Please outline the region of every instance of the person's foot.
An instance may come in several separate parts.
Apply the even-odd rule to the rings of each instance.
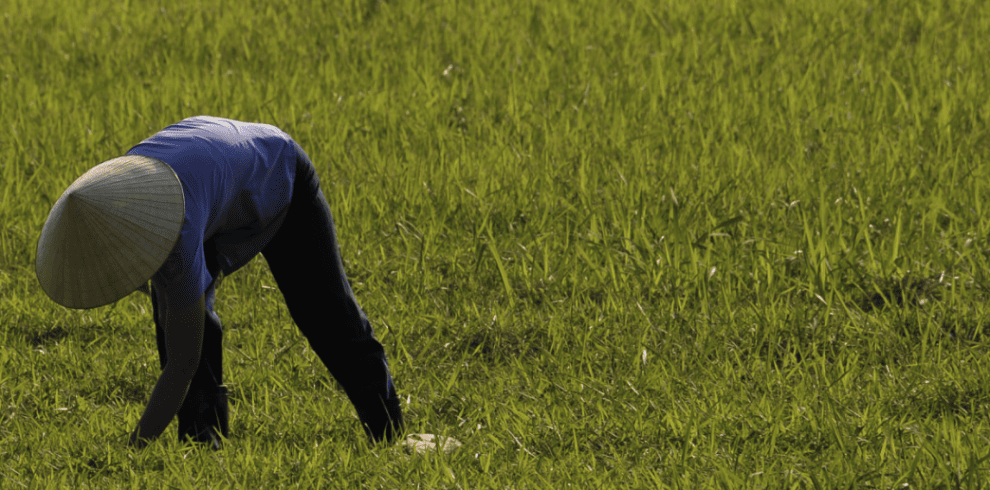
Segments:
[[[215,451],[223,448],[222,440],[217,434],[212,427],[207,431],[207,433],[209,440],[210,449]]]
[[[395,442],[404,432],[403,418],[398,397],[392,398],[384,401],[374,396],[355,404],[360,420],[365,431],[373,443],[378,443],[384,441],[391,443]]]
[[[215,427],[210,426],[195,436],[196,437],[187,436],[187,440],[192,443],[198,444],[203,446],[207,446],[214,451],[222,449],[223,446],[222,439],[217,432]]]

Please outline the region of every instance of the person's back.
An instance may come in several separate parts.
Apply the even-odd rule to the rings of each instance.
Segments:
[[[289,136],[274,126],[211,117],[199,116],[169,126],[131,148],[127,155],[142,155],[165,162],[174,170],[182,183],[186,201],[185,225],[177,247],[180,254],[163,273],[173,272],[179,274],[156,279],[160,290],[168,285],[169,298],[186,305],[193,295],[205,290],[213,278],[207,275],[206,261],[217,260],[222,273],[227,276],[245,264],[258,254],[281,224],[290,203],[295,172],[296,146]],[[214,247],[210,250],[198,250],[199,244],[208,243]]]

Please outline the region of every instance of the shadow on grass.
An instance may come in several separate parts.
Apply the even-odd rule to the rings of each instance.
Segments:
[[[909,387],[905,392],[888,399],[885,404],[885,410],[896,415],[904,415],[914,419],[924,419],[930,417],[943,417],[952,415],[963,416],[971,416],[981,412],[990,401],[990,389],[980,386],[960,386],[949,383],[926,383]]]
[[[477,332],[472,333],[458,340],[455,344],[455,352],[467,352],[472,354],[474,358],[478,358],[492,364],[500,364],[521,356],[536,356],[541,352],[540,343],[534,336],[532,331],[519,332],[496,325]]]
[[[936,301],[941,299],[939,288],[945,286],[946,274],[943,272],[926,278],[915,278],[907,275],[900,279],[885,279],[875,281],[867,291],[872,289],[874,292],[861,300],[859,306],[865,312],[870,312],[894,306],[898,307],[915,306]]]
[[[20,327],[25,340],[31,345],[36,346],[47,346],[61,341],[68,337],[70,333],[68,329],[66,329],[61,326],[47,329],[31,329],[28,327]]]
[[[72,341],[79,342],[85,345],[102,338],[107,339],[112,338],[115,327],[110,324],[89,323],[83,325],[69,326],[57,325],[53,327],[44,327],[21,325],[12,329],[14,334],[29,345],[37,347],[45,347],[66,341]]]

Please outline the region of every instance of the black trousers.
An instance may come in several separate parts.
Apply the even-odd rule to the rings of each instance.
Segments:
[[[282,225],[262,251],[292,318],[319,358],[346,393],[356,410],[366,433],[373,441],[394,440],[402,430],[402,417],[399,401],[383,348],[349,286],[340,255],[332,216],[313,165],[303,150],[296,145],[298,155],[291,203]],[[213,310],[213,287],[207,293],[207,310],[200,363],[178,415],[180,441],[188,437],[198,442],[211,442],[211,431],[228,437],[226,389],[223,385],[222,352],[222,325]],[[167,351],[154,291],[151,291],[160,363],[163,370],[167,362]],[[207,267],[214,278],[220,271],[211,244],[206,243]]]

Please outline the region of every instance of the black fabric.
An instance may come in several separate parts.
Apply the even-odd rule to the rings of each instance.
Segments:
[[[398,437],[403,425],[401,409],[384,350],[350,288],[339,253],[333,219],[312,164],[304,152],[299,148],[293,195],[285,220],[262,252],[287,305],[290,315],[319,358],[342,387],[355,407],[367,435],[374,441],[391,441]],[[227,392],[223,386],[222,357],[222,328],[216,317],[208,312],[205,319],[202,355],[187,396],[178,413],[180,441],[188,436],[199,442],[210,442],[217,430],[227,438]],[[155,293],[151,290],[160,362],[163,370],[167,360],[164,332],[159,322],[159,312]],[[207,252],[207,265],[211,275],[216,278],[220,271],[216,261]],[[212,244],[206,243],[206,252],[212,251]]]
[[[369,435],[374,440],[394,440],[402,424],[401,412],[384,350],[350,288],[339,251],[333,218],[328,204],[319,186],[319,180],[311,163],[303,157],[297,166],[294,195],[286,218],[277,233],[262,251],[294,321],[309,342],[314,351],[348,395]]]

